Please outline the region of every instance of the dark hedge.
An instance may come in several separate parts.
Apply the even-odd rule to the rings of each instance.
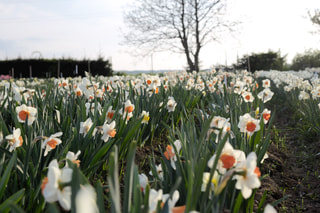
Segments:
[[[100,58],[97,60],[87,60],[59,59],[24,59],[4,60],[0,61],[0,74],[7,75],[14,75],[14,78],[21,78],[36,77],[41,78],[56,77],[60,76],[66,77],[85,76],[85,71],[90,72],[94,76],[96,75],[111,76],[113,71],[111,63],[107,60]],[[78,72],[75,72],[77,68]]]

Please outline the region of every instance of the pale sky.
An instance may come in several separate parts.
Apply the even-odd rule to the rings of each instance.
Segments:
[[[134,57],[127,53],[127,47],[120,44],[122,40],[121,29],[126,29],[123,20],[123,13],[127,6],[128,2],[134,2],[134,0],[46,0],[0,0],[0,60],[20,58],[54,58],[97,59],[100,54],[105,58],[112,60],[113,70],[139,70],[182,69],[186,66],[185,56],[168,52],[160,53],[155,53],[151,56],[146,58]],[[242,25],[238,26],[237,31],[233,36],[226,36],[218,43],[213,43],[203,48],[200,57],[202,64],[202,68],[209,68],[217,64],[231,64],[236,62],[237,56],[241,57],[245,54],[266,52],[269,50],[276,51],[280,50],[282,55],[287,54],[287,61],[291,62],[296,53],[302,53],[309,48],[320,49],[320,35],[313,35],[309,32],[315,29],[307,18],[307,9],[320,8],[320,0],[228,0],[228,12],[230,19],[241,21]]]

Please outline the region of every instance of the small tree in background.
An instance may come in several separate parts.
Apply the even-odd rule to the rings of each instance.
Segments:
[[[286,65],[286,56],[281,57],[280,52],[274,52],[269,50],[267,53],[253,53],[250,55],[245,55],[240,59],[239,59],[237,64],[233,66],[237,69],[243,69],[247,70],[251,72],[254,72],[258,70],[286,70],[288,69]]]
[[[313,50],[309,49],[311,50],[307,50],[303,53],[301,54],[299,53],[294,56],[291,67],[292,70],[303,70],[307,68],[318,67],[320,67],[320,50]]]

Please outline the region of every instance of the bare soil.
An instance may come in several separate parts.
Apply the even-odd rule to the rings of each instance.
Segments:
[[[269,192],[265,203],[271,203],[286,197],[286,199],[278,204],[275,208],[280,212],[320,212],[320,137],[314,137],[310,139],[302,139],[300,134],[290,120],[281,118],[275,121],[276,128],[279,132],[279,136],[272,135],[272,142],[268,150],[269,158],[265,160],[262,169],[262,175],[269,174],[262,181],[262,186],[257,192],[255,200],[259,202],[264,191],[266,190]]]

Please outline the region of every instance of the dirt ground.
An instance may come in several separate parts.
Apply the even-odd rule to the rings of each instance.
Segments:
[[[274,135],[271,137],[272,142],[268,150],[269,158],[265,160],[261,171],[262,175],[268,174],[268,176],[263,179],[261,188],[257,191],[256,198],[257,202],[259,201],[264,191],[267,190],[268,194],[266,201],[267,203],[271,203],[283,198],[286,197],[286,199],[278,204],[275,208],[280,212],[320,212],[320,138],[312,138],[313,141],[306,140],[302,140],[296,128],[291,128],[288,120],[277,121],[274,123],[279,132],[278,136]]]

